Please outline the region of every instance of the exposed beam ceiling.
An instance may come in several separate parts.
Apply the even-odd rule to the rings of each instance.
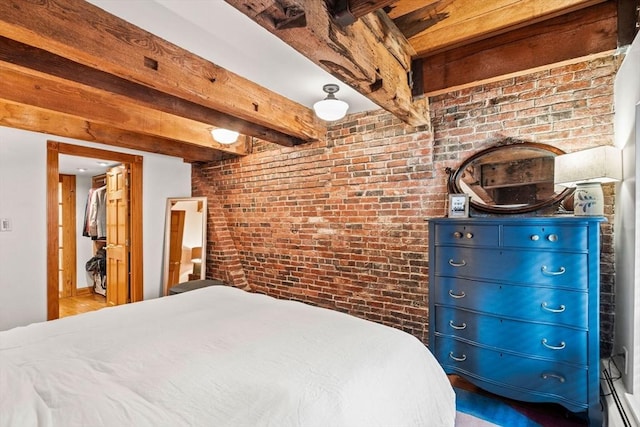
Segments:
[[[402,120],[412,125],[425,125],[429,123],[427,99],[413,100],[409,77],[411,70],[411,60],[415,53],[404,37],[382,11],[365,15],[348,27],[340,27],[333,18],[333,13],[324,1],[296,1],[256,0],[248,2],[243,0],[224,0],[246,15],[340,80],[348,84]]]
[[[289,147],[324,138],[326,124],[315,117],[308,101],[294,101],[299,90],[283,96],[246,78],[242,69],[224,69],[207,55],[197,56],[198,46],[177,44],[172,37],[163,38],[82,0],[3,0],[0,7],[0,124],[183,157],[191,161],[207,161],[249,153],[251,146],[245,137],[231,147],[214,142],[208,133],[212,127],[223,127]],[[428,95],[610,50],[631,42],[637,31],[638,14],[636,0],[443,0],[225,0],[246,16],[242,24],[257,23],[268,31],[254,36],[261,40],[274,35],[340,81],[372,101],[371,108],[382,107],[410,125],[428,125]],[[139,15],[124,13],[134,21],[150,23],[161,34],[177,20],[178,32],[205,35],[215,31],[203,17],[229,6],[220,1],[156,0],[123,5],[115,0],[109,10],[140,10]],[[298,70],[290,68],[280,72],[269,71],[269,75],[300,86],[300,80],[293,78]],[[226,53],[260,56],[248,46]],[[148,19],[149,11],[165,11],[159,20]],[[260,62],[249,62],[247,76],[260,67]],[[228,28],[220,37],[234,40],[239,36],[230,34]],[[111,0],[90,0],[106,6]]]
[[[16,0],[0,3],[0,35],[65,59],[72,63],[109,73],[121,79],[151,88],[173,97],[200,105],[227,116],[226,121],[213,117],[210,122],[202,125],[242,128],[248,135],[271,139],[286,145],[295,145],[301,142],[316,140],[323,135],[323,125],[315,118],[310,110],[217,66],[118,18],[86,2],[75,0],[59,0],[40,3]],[[73,79],[73,70],[68,72]],[[271,136],[265,129],[271,130]]]

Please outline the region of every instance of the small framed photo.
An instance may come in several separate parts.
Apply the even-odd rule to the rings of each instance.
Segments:
[[[469,216],[469,195],[465,194],[449,194],[449,203],[448,216],[451,217],[465,218]]]

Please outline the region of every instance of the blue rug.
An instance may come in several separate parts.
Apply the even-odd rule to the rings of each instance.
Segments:
[[[460,417],[456,423],[456,427],[495,425],[509,427],[542,427],[542,425],[535,422],[509,405],[499,400],[455,387],[457,411],[470,417]],[[488,424],[476,421],[478,420],[486,421]]]

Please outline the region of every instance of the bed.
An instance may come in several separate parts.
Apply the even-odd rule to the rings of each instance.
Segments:
[[[291,301],[285,301],[227,286],[212,286],[188,292],[0,332],[0,426],[119,426],[213,426],[217,427],[358,426],[454,426],[455,396],[445,374],[427,348],[414,337],[399,330],[334,311]]]

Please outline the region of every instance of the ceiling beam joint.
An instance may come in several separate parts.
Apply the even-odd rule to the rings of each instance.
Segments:
[[[349,6],[349,0],[336,0],[333,9],[333,15],[335,20],[338,25],[344,28],[354,23],[357,19],[355,15],[350,11]]]

